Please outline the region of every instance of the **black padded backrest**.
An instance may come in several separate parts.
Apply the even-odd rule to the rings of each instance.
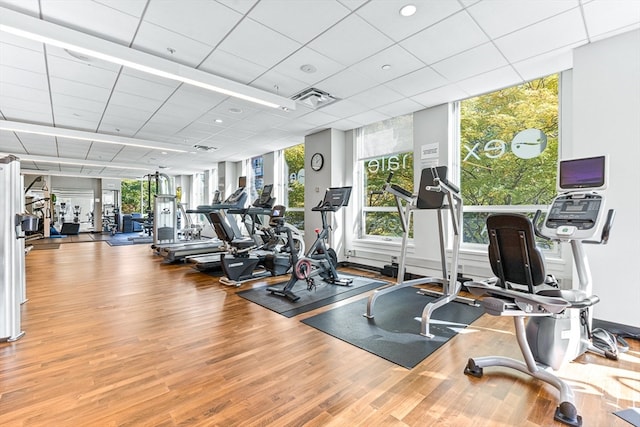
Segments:
[[[525,285],[530,293],[535,293],[535,287],[544,283],[546,275],[544,265],[544,259],[540,251],[535,245],[535,236],[532,222],[524,215],[504,213],[492,215],[487,218],[487,230],[489,234],[489,259],[494,274],[500,278],[500,286],[506,287],[505,281],[514,284]]]
[[[209,219],[215,230],[217,237],[222,240],[231,243],[236,237],[233,228],[230,224],[228,218],[224,212],[220,210],[215,210],[208,213]]]
[[[446,182],[447,174],[447,166],[439,166],[434,168],[429,167],[422,170],[418,193],[418,198],[416,202],[416,207],[419,209],[439,209],[443,207],[445,193],[443,192],[428,191],[424,188],[428,186],[435,186],[435,179],[436,177]]]
[[[280,224],[284,222],[284,216],[286,211],[286,207],[282,205],[277,205],[272,208],[269,224],[272,227],[276,227],[280,225]]]

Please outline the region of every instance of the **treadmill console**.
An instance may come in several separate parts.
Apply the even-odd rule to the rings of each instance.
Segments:
[[[559,195],[553,202],[547,214],[542,230],[543,234],[552,238],[589,239],[597,232],[601,213],[604,209],[604,200],[603,196],[595,193],[572,193]]]

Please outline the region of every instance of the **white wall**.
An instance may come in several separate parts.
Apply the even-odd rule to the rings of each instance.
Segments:
[[[602,301],[594,307],[594,317],[606,321],[640,327],[640,271],[637,265],[640,254],[640,164],[640,29],[576,49],[574,56],[573,81],[573,137],[570,156],[575,157],[609,154],[609,186],[606,192],[607,206],[616,209],[616,218],[608,246],[587,245],[587,252],[593,273],[594,292]]]

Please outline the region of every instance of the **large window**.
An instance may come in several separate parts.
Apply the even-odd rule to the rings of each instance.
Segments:
[[[459,103],[460,130],[461,190],[464,203],[464,218],[463,222],[464,242],[486,244],[488,240],[485,225],[487,216],[495,212],[519,212],[532,216],[537,209],[544,210],[556,194],[556,171],[558,156],[558,74],[463,101]]]
[[[413,114],[390,119],[360,128],[356,130],[357,153],[359,161],[358,166],[361,172],[363,193],[361,224],[361,237],[368,237],[377,236],[383,238],[392,238],[401,237],[402,229],[394,198],[388,193],[381,192],[390,173],[394,173],[392,182],[408,190],[413,191],[414,176],[413,145]]]
[[[304,230],[304,185],[305,177],[304,164],[305,148],[304,144],[300,144],[283,150],[285,165],[285,186],[284,190],[285,196],[284,204],[287,209],[286,216],[287,222],[295,226],[300,230]]]

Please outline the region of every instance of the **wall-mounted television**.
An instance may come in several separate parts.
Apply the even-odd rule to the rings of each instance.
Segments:
[[[593,190],[602,189],[606,188],[607,183],[608,165],[606,156],[598,156],[596,157],[581,158],[562,160],[559,162],[558,175],[558,188],[559,192]]]

